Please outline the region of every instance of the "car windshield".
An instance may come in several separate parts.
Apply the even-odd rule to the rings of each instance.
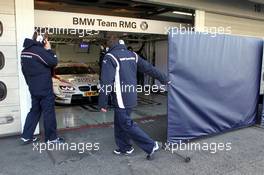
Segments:
[[[57,75],[61,75],[76,74],[93,74],[96,72],[90,67],[79,66],[75,66],[73,67],[57,67],[55,70],[55,74]]]

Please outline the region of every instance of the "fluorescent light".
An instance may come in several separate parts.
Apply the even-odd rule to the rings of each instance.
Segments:
[[[194,14],[190,13],[183,12],[177,11],[173,11],[172,13],[181,15],[192,16]]]

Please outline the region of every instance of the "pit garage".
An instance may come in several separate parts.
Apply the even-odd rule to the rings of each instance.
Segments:
[[[202,2],[177,0],[173,1],[135,0],[131,1],[111,0],[91,0],[89,1],[77,0],[11,0],[10,1],[0,1],[0,79],[0,105],[1,109],[0,122],[0,135],[11,135],[21,133],[25,119],[31,105],[28,87],[24,81],[19,62],[24,39],[31,36],[35,27],[47,27],[57,29],[61,31],[73,29],[79,29],[80,36],[75,34],[76,30],[67,34],[50,35],[53,49],[57,52],[58,57],[64,62],[68,62],[82,64],[88,64],[94,72],[99,72],[99,60],[101,49],[101,40],[104,32],[113,31],[119,32],[127,45],[132,47],[136,52],[144,45],[142,52],[143,56],[162,71],[166,71],[167,40],[165,33],[170,26],[179,25],[184,25],[195,26],[196,31],[203,31],[204,27],[232,27],[232,35],[244,35],[258,37],[263,37],[263,10],[257,0],[249,0],[242,3],[238,6],[234,3],[227,1],[219,1],[215,2],[207,1]],[[60,105],[56,107],[58,111],[70,111],[66,116],[72,116],[71,111],[80,111],[80,106],[72,105]],[[78,119],[62,119],[63,113],[57,112],[58,120],[63,121],[75,121],[71,123],[80,123]],[[91,104],[85,103],[83,108],[87,108],[93,111],[97,111],[96,104]],[[144,83],[157,83],[148,77],[144,77]],[[109,23],[105,22],[110,20],[122,21],[121,26],[117,26],[113,21]],[[82,38],[82,29],[86,29],[88,35]],[[93,116],[102,115],[99,112],[95,113],[88,113]],[[58,127],[65,128],[61,121]],[[261,92],[263,93],[263,82],[262,80]]]
[[[103,47],[100,43],[104,40],[102,33],[80,39],[73,36],[67,36],[70,38],[62,38],[59,36],[51,36],[51,40],[60,59],[58,65],[55,69],[54,86],[54,92],[56,96],[56,111],[59,128],[72,128],[102,124],[110,124],[113,120],[113,114],[110,105],[110,112],[105,114],[100,112],[97,105],[98,95],[98,90],[97,86],[99,81],[100,69],[100,59],[103,53]],[[134,113],[133,117],[139,119],[145,119],[150,117],[166,115],[167,106],[167,100],[166,93],[151,92],[150,85],[155,83],[153,79],[147,76],[138,75],[138,83],[145,86],[144,92],[139,94],[138,102],[138,106]],[[129,49],[132,49],[152,62],[155,51],[155,46],[160,49],[162,47],[162,53],[158,52],[159,56],[163,58],[165,53],[165,57],[166,59],[167,40],[166,36],[160,35],[129,33],[119,33]],[[74,82],[72,86],[63,86],[68,81]],[[159,68],[166,70],[161,63]],[[63,87],[65,94],[60,94]],[[155,112],[153,109],[154,106]]]
[[[194,25],[194,10],[163,6],[155,6],[141,2],[119,1],[91,1],[87,2],[79,1],[72,1],[53,3],[46,1],[35,1],[35,28],[43,33],[48,32],[48,37],[52,44],[52,48],[59,59],[59,63],[54,72],[53,84],[56,98],[56,113],[58,128],[62,130],[84,127],[89,127],[111,125],[113,121],[113,111],[110,104],[108,113],[101,113],[97,106],[98,94],[98,86],[100,74],[100,62],[107,48],[104,43],[107,32],[117,32],[121,39],[131,51],[132,50],[164,72],[167,72],[167,51],[168,47],[167,32],[170,27],[189,27]],[[137,120],[152,120],[159,117],[165,117],[167,113],[167,97],[166,90],[156,89],[152,90],[151,85],[159,85],[159,82],[148,76],[138,73],[138,83],[144,87],[143,91],[138,94],[138,105],[131,116]]]

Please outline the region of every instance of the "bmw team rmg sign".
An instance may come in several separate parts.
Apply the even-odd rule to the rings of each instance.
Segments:
[[[74,13],[53,11],[35,10],[35,27],[40,28],[44,28],[75,29],[79,29],[95,31],[104,31],[127,32],[139,33],[160,34],[167,34],[168,28],[177,27],[181,25],[186,25],[174,22],[162,21],[144,19],[136,18],[131,18],[114,16],[96,15],[92,14]]]
[[[95,26],[95,25],[103,27],[114,27],[125,28],[129,28],[136,29],[137,27],[137,23],[132,21],[126,21],[122,20],[116,21],[107,21],[102,19],[88,18],[83,18],[73,17],[73,25],[80,25]]]

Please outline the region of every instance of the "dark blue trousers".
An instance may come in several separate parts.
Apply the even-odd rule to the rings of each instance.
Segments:
[[[117,145],[122,152],[124,152],[130,149],[132,145],[131,144],[130,140],[132,140],[143,150],[148,154],[151,153],[154,146],[154,141],[141,129],[139,127],[131,118],[130,115],[132,111],[132,109],[125,109],[115,108],[114,115],[114,124],[115,140]]]
[[[33,137],[34,132],[39,121],[41,114],[43,115],[44,126],[45,132],[45,141],[57,139],[57,126],[55,114],[55,99],[53,93],[49,93],[48,95],[44,96],[37,96],[31,95],[32,105],[30,111],[27,116],[24,127],[22,137],[26,139],[32,139]]]

